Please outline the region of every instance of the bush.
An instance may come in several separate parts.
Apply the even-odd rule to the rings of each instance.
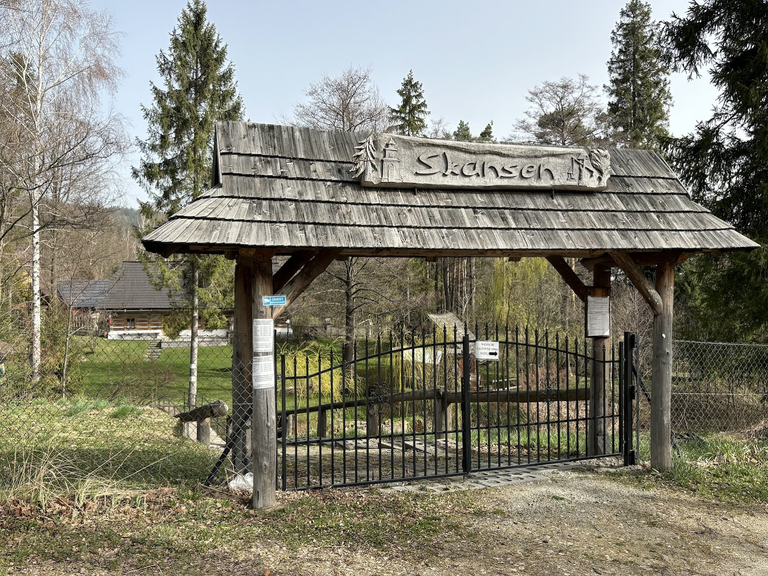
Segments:
[[[285,374],[287,387],[294,386],[296,399],[305,401],[310,398],[318,398],[320,402],[329,401],[337,401],[354,396],[358,388],[358,380],[356,375],[350,374],[345,381],[342,366],[342,355],[334,352],[333,343],[326,345],[315,343],[305,343],[298,347],[290,347],[286,345],[278,345],[278,372],[280,368],[281,356],[285,356]],[[365,391],[360,389],[361,394]]]

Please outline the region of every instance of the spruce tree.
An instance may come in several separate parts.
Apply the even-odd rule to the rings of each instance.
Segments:
[[[667,124],[672,97],[669,88],[669,70],[663,61],[657,24],[652,20],[651,6],[641,0],[630,0],[621,10],[619,19],[611,35],[613,49],[608,63],[609,83],[605,88],[609,98],[608,111],[612,123],[619,133],[614,135],[621,142],[632,147],[658,148],[660,141],[668,135]]]
[[[147,139],[137,141],[142,154],[139,166],[133,168],[133,176],[147,191],[149,200],[141,205],[143,216],[152,224],[161,222],[199,196],[210,186],[212,179],[212,144],[215,122],[219,120],[240,120],[244,113],[242,100],[237,91],[233,65],[227,61],[227,49],[213,25],[206,20],[207,9],[203,0],[191,0],[182,12],[172,33],[168,52],[160,51],[156,59],[162,85],[151,84],[152,104],[141,109],[147,124]],[[207,256],[187,256],[168,263],[157,261],[147,268],[158,284],[184,291],[187,301],[184,313],[188,319],[191,335],[189,404],[196,404],[198,325],[201,297],[206,298],[204,311],[208,325],[214,327],[223,320],[219,306],[227,300],[226,294],[232,291],[222,284],[232,282],[233,276],[230,263],[221,257]]]
[[[394,128],[397,133],[409,136],[421,136],[426,127],[426,117],[429,113],[423,91],[422,84],[414,79],[413,72],[411,69],[403,81],[401,87],[397,92],[401,99],[399,106],[395,108],[390,108],[390,117],[394,123]]]
[[[457,141],[472,141],[474,137],[472,136],[469,124],[462,120],[460,120],[455,131],[453,133],[453,139]]]
[[[478,142],[494,142],[495,140],[492,129],[493,129],[493,121],[490,121],[486,126],[480,134],[477,139]]]
[[[688,261],[681,287],[688,290],[685,300],[693,309],[696,332],[686,336],[715,339],[768,341],[768,260],[765,247],[768,242],[768,106],[768,19],[768,3],[751,0],[702,0],[691,4],[684,17],[674,15],[665,30],[665,41],[676,70],[696,76],[703,67],[710,71],[712,82],[721,92],[710,119],[698,123],[695,132],[673,141],[667,151],[671,164],[688,187],[694,200],[705,205],[716,215],[734,224],[737,229],[763,245],[762,249],[744,254],[731,254],[718,259],[702,256]]]

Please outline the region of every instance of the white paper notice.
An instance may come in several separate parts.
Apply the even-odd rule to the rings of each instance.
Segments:
[[[274,319],[253,319],[253,353],[264,352],[272,352],[274,348]]]
[[[252,371],[253,379],[253,389],[268,389],[275,386],[274,358],[271,355],[269,356],[257,356],[253,357]]]
[[[606,297],[596,297],[588,296],[587,301],[587,337],[608,337],[610,334],[610,298]]]

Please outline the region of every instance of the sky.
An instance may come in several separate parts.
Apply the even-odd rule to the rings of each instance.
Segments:
[[[601,87],[608,83],[607,65],[612,49],[610,35],[627,0],[473,0],[386,0],[375,2],[340,0],[239,0],[208,0],[208,17],[227,46],[248,121],[275,124],[292,115],[295,104],[305,101],[306,88],[326,75],[337,76],[350,67],[368,67],[384,101],[393,106],[399,101],[396,92],[410,69],[423,86],[431,120],[442,118],[451,132],[464,119],[476,135],[492,120],[494,137],[503,138],[512,134],[514,121],[525,116],[527,92],[543,82],[586,74],[590,83]],[[187,0],[91,0],[91,8],[112,15],[114,30],[120,34],[121,53],[114,58],[125,73],[111,106],[125,118],[131,140],[146,138],[146,127],[140,105],[151,106],[150,83],[160,84],[155,57],[161,50],[168,51],[169,39]],[[717,93],[705,77],[691,81],[678,73],[670,79],[674,101],[670,117],[670,131],[677,136],[690,132],[698,121],[708,118]],[[130,166],[138,164],[140,156],[134,149],[117,168],[117,182],[126,207],[136,207],[138,200],[146,200],[146,194],[130,177]],[[689,0],[650,0],[654,19],[667,20],[672,13],[685,14]]]

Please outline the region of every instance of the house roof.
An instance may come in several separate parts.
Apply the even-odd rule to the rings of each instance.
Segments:
[[[88,281],[77,280],[73,281],[61,281],[57,283],[57,293],[59,298],[69,307],[82,309],[94,309],[105,297],[107,291],[112,284],[111,280],[90,280]]]
[[[352,174],[355,155],[365,134],[226,121],[217,125],[214,159],[215,185],[142,240],[147,250],[167,255],[178,252],[224,253],[256,247],[272,250],[277,254],[287,254],[306,249],[342,249],[341,255],[386,256],[467,256],[558,255],[574,257],[597,257],[609,251],[642,252],[694,252],[746,250],[759,246],[691,200],[682,183],[658,154],[648,150],[609,149],[612,173],[603,190],[509,190],[384,188],[366,187]]]
[[[449,337],[453,338],[455,333],[456,341],[463,339],[465,334],[466,324],[454,314],[449,312],[440,314],[427,314],[428,318],[435,326],[439,333],[445,332]],[[470,339],[475,341],[475,336],[471,331],[467,330]]]
[[[110,286],[101,302],[97,305],[97,309],[108,310],[170,310],[177,301],[177,297],[171,298],[169,294],[169,289],[165,287],[159,290],[152,285],[143,264],[137,261],[124,261],[121,267],[109,281]]]

